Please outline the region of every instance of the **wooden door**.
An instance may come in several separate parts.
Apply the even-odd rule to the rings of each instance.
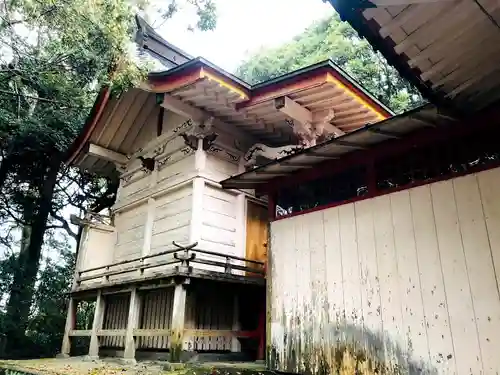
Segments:
[[[261,261],[267,264],[268,219],[267,212],[267,208],[248,201],[247,206],[246,240],[246,258],[249,259]],[[248,263],[247,266],[255,268],[256,264]]]

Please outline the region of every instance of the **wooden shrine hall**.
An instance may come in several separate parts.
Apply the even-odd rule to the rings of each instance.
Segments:
[[[431,102],[410,111],[358,129],[245,172],[221,182],[226,189],[254,189],[258,195],[267,196],[271,224],[267,275],[268,299],[268,368],[288,373],[315,374],[376,374],[489,375],[500,374],[500,229],[500,201],[498,197],[500,182],[500,2],[484,0],[329,0],[340,15]]]
[[[265,311],[268,229],[267,197],[250,188],[223,189],[219,182],[256,166],[350,133],[364,126],[390,117],[392,113],[334,64],[328,61],[252,86],[201,58],[193,58],[165,41],[138,17],[138,44],[165,65],[165,71],[149,73],[147,81],[116,96],[106,87],[102,88],[84,128],[72,147],[68,163],[94,174],[107,177],[118,185],[117,198],[109,212],[89,212],[73,221],[83,228],[70,300],[62,349],[62,355],[71,355],[74,340],[87,340],[89,357],[109,355],[132,361],[147,356],[174,361],[186,360],[198,353],[231,353],[253,359],[264,357],[266,324]],[[75,318],[79,303],[95,302],[92,327],[77,327]],[[328,160],[332,156],[318,152],[311,157],[317,161]],[[342,147],[349,149],[356,147],[345,141]],[[291,162],[285,169],[297,167]]]

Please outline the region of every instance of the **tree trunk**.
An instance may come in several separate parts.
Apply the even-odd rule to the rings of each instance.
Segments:
[[[59,168],[59,163],[50,166],[38,201],[37,214],[31,221],[32,223],[29,244],[20,254],[18,260],[18,266],[15,272],[11,289],[9,300],[7,305],[6,322],[7,343],[6,352],[12,357],[17,357],[22,353],[25,343],[25,334],[28,323],[30,309],[33,297],[36,278],[38,272],[41,253],[47,223],[51,209],[53,196]]]
[[[3,185],[4,185],[11,168],[12,162],[11,157],[8,153],[2,160],[1,164],[0,165],[0,192],[2,189]]]

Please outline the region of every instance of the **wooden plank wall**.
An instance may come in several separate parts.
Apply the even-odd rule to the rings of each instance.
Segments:
[[[237,237],[242,235],[242,231],[241,218],[237,215],[241,211],[238,206],[235,194],[205,183],[203,191],[202,206],[202,215],[200,239],[198,249],[213,251],[222,254],[233,255],[243,257],[240,243]],[[196,257],[215,261],[224,262],[224,258],[199,253]],[[224,272],[223,268],[200,264],[196,264],[197,268],[206,270]],[[235,264],[243,263],[234,261]]]
[[[127,329],[128,314],[129,310],[130,295],[128,294],[122,294],[110,295],[105,297],[105,310],[103,324],[103,330],[122,329]],[[124,348],[124,337],[105,336],[101,338],[101,346],[105,347],[120,348]]]
[[[77,263],[75,267],[77,271],[89,269],[104,266],[113,262],[114,247],[116,243],[116,231],[101,228],[98,226],[85,226],[84,229],[81,240]],[[102,273],[102,270],[98,270],[85,273],[84,277],[96,275]],[[83,281],[80,285],[85,286],[94,283],[100,279]]]
[[[166,194],[155,199],[154,220],[152,233],[150,253],[161,252],[173,247],[172,241],[186,244],[189,238],[189,226],[191,218],[192,196],[192,185],[186,185],[180,188],[170,191]]]
[[[128,259],[136,258],[141,256],[142,247],[144,239],[144,235],[147,213],[147,204],[143,203],[138,206],[133,207],[127,210],[123,210],[115,215],[114,223],[116,228],[117,238],[114,253],[114,257],[113,261],[117,262]]]
[[[232,159],[227,157],[227,153],[224,151],[220,151],[215,154],[211,153],[207,154],[205,169],[204,171],[208,177],[215,181],[221,181],[239,173],[238,161]],[[240,157],[240,154],[235,153],[234,157]],[[228,139],[228,143],[230,142]]]
[[[500,184],[500,168],[462,177],[273,222],[271,226],[271,281],[269,287],[271,305],[271,363],[273,368],[284,371],[319,373],[373,374],[382,372],[412,374],[496,374],[500,373],[500,294],[500,200],[497,195]]]
[[[174,288],[165,288],[146,292],[143,296],[140,329],[170,329],[172,316],[173,294]],[[138,347],[141,349],[168,349],[170,337],[168,336],[156,336],[152,337],[140,337],[138,341]]]

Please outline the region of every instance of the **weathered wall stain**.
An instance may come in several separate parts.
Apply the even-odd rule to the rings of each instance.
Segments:
[[[378,197],[272,222],[268,287],[269,317],[268,358],[273,369],[317,375],[330,374],[443,374],[500,374],[500,337],[492,332],[500,332],[500,308],[498,267],[500,256],[500,202],[498,196],[500,168],[410,189]]]
[[[394,375],[423,375],[438,375],[438,370],[431,365],[411,359],[409,353],[405,353],[401,346],[388,338],[382,333],[370,332],[362,327],[348,324],[332,324],[328,323],[321,329],[319,341],[312,338],[315,334],[311,324],[305,326],[300,324],[283,334],[272,334],[272,343],[267,349],[268,361],[270,368],[286,372],[308,375],[371,375],[375,374]],[[275,332],[281,330],[275,325]],[[298,319],[290,318],[298,323]]]

